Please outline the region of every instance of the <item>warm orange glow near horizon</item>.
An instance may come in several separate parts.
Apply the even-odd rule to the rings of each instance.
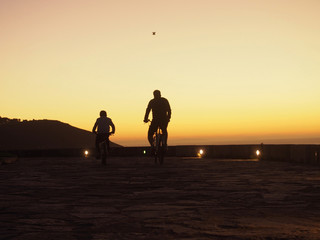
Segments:
[[[145,110],[154,90],[158,88],[171,104],[172,118],[168,128],[170,145],[183,144],[201,144],[278,142],[303,143],[301,139],[310,139],[308,143],[320,143],[320,80],[320,1],[310,0],[272,0],[268,1],[236,0],[220,1],[216,0],[164,1],[149,0],[129,1],[84,1],[68,0],[46,1],[34,0],[26,1],[0,1],[0,63],[1,67],[0,116],[25,119],[55,119],[90,131],[101,109],[106,110],[116,126],[116,133],[110,140],[126,146],[147,145],[146,133],[149,125],[142,122]]]

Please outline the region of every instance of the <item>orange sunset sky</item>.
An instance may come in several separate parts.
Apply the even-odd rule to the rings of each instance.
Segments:
[[[145,109],[154,89],[159,89],[170,102],[172,110],[172,120],[169,125],[169,145],[192,144],[267,143],[303,143],[301,138],[308,138],[307,143],[320,143],[320,1],[316,0],[125,0],[56,0],[52,1],[34,0],[0,0],[0,117],[27,119],[49,119],[62,121],[76,127],[91,131],[100,110],[105,109],[116,125],[116,134],[110,140],[126,146],[147,145],[146,136],[148,125],[143,123]]]

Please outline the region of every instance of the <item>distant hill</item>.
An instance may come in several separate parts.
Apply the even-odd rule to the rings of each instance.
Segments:
[[[94,148],[95,135],[91,132],[74,127],[68,124],[53,120],[43,120],[21,121],[17,119],[0,118],[0,150],[25,150],[48,149],[61,149],[84,148]],[[120,145],[111,142],[111,147],[120,147]]]

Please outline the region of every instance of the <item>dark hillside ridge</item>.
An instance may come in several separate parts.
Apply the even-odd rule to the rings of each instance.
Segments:
[[[15,119],[11,121],[2,121],[0,125],[0,150],[20,150],[53,149],[61,149],[84,148],[93,148],[95,141],[95,135],[88,131],[71,126],[71,125],[54,120],[44,120],[22,121]],[[119,145],[111,142],[111,147],[122,147]]]

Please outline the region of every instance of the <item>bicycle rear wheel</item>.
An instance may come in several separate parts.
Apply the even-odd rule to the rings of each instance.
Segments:
[[[163,137],[164,136],[160,135],[158,147],[158,160],[161,166],[163,164],[164,160],[164,154],[165,154],[164,150]]]
[[[151,155],[154,156],[155,165],[157,162],[157,158],[158,160],[157,155],[157,136],[155,133],[153,136],[153,144],[151,150]]]
[[[102,146],[102,159],[101,157],[102,162],[100,162],[104,165],[106,165],[107,157],[107,144],[105,141],[101,144]]]
[[[154,153],[155,160],[155,164],[159,163],[161,165],[163,163],[164,157],[164,149],[163,145],[162,136],[161,134],[156,134],[155,139],[155,155]]]

